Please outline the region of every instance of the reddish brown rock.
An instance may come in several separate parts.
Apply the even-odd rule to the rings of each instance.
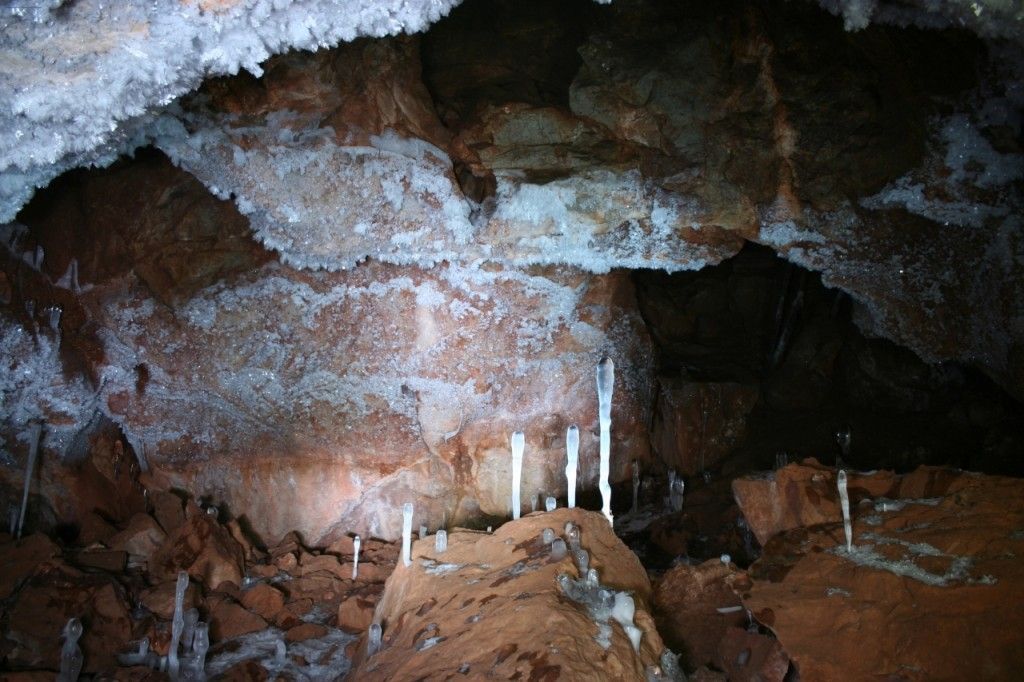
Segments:
[[[361,648],[351,675],[360,680],[439,678],[460,674],[471,678],[529,676],[539,679],[645,679],[645,665],[656,663],[664,648],[647,608],[651,588],[640,561],[618,540],[601,514],[575,509],[560,509],[553,512],[533,514],[501,526],[492,534],[458,530],[450,533],[447,553],[434,554],[433,538],[415,542],[411,567],[400,563],[388,581],[376,614],[384,626],[382,650],[364,661]],[[599,570],[602,582],[611,589],[632,590],[636,603],[635,623],[643,632],[639,653],[635,653],[621,628],[613,623],[609,649],[604,649],[594,640],[599,628],[581,605],[566,598],[560,591],[555,578],[562,571],[576,577],[577,571],[570,557],[555,561],[540,536],[545,527],[562,531],[570,519],[581,527],[581,545],[589,552],[591,565]]]
[[[840,521],[842,517],[836,485],[835,468],[823,466],[812,458],[798,464],[790,464],[776,471],[735,479],[732,484],[733,494],[750,529],[762,545],[778,532],[799,527]],[[848,489],[851,506],[855,507],[861,499],[895,495],[899,478],[891,472],[884,471],[868,473],[848,471]]]
[[[351,593],[345,597],[338,607],[337,616],[337,625],[340,629],[356,633],[362,633],[368,628],[372,621],[375,608],[380,598],[381,590],[364,590]]]
[[[68,618],[80,618],[84,627],[80,643],[84,656],[84,672],[106,671],[116,667],[116,655],[132,638],[131,618],[124,589],[109,576],[99,573],[84,573],[67,566],[50,566],[36,573],[16,595],[8,613],[9,625],[5,636],[15,645],[7,655],[7,664],[13,667],[45,668],[58,671],[61,643],[60,636]]]
[[[765,548],[764,557],[751,567],[752,586],[743,599],[757,620],[770,627],[804,679],[1016,680],[1024,668],[1024,650],[1020,646],[1020,632],[1024,630],[1024,613],[1017,606],[1024,591],[1024,564],[1013,557],[1024,556],[1024,481],[957,472],[949,494],[939,498],[860,505],[853,516],[854,552],[846,552],[841,523],[795,530],[776,536]]]
[[[244,562],[241,548],[228,532],[209,514],[197,514],[188,519],[163,544],[151,558],[150,571],[154,576],[168,578],[175,576],[179,570],[186,570],[192,577],[201,581],[209,588],[217,588],[222,582],[230,582],[238,585],[242,583]]]
[[[682,475],[690,476],[716,467],[726,455],[730,454],[745,434],[747,417],[759,401],[759,387],[733,383],[713,383],[691,382],[663,378],[658,396],[652,435],[652,448],[666,465]]]
[[[733,585],[742,585],[746,582],[746,576],[732,565],[724,564],[715,558],[697,566],[679,565],[667,571],[654,587],[654,611],[659,630],[668,646],[681,655],[681,660],[688,670],[718,663],[718,649],[729,628],[747,625],[746,611]]]
[[[154,614],[165,620],[171,620],[175,609],[175,602],[176,580],[168,580],[142,592],[139,599],[142,604]],[[199,591],[194,583],[190,582],[184,596],[183,607],[187,609],[198,606],[200,602]]]
[[[212,642],[219,642],[242,635],[262,630],[267,627],[267,622],[257,614],[251,612],[232,600],[224,599],[216,602],[210,609],[210,636]]]
[[[303,553],[300,558],[300,571],[297,575],[307,575],[319,572],[327,572],[332,574],[341,579],[351,578],[351,566],[347,572],[344,566],[340,563],[337,557],[329,554],[315,555]]]
[[[726,672],[730,682],[783,682],[789,670],[790,664],[788,657],[774,638],[761,634],[749,632],[745,629],[736,627],[729,627],[719,643],[716,666]]]
[[[244,607],[257,614],[269,621],[273,621],[279,612],[284,608],[285,598],[281,591],[264,583],[258,583],[241,594],[241,602]]]
[[[0,563],[0,599],[5,599],[13,593],[20,583],[40,569],[52,563],[60,564],[60,548],[44,535],[36,533],[18,541],[12,541],[0,547]]]
[[[150,491],[149,498],[153,508],[153,514],[159,524],[168,535],[174,532],[185,522],[184,503],[181,497],[169,491]]]
[[[141,564],[149,561],[152,556],[161,546],[167,538],[166,534],[152,517],[144,513],[138,513],[131,518],[126,528],[109,539],[108,545],[111,549],[127,552],[132,562]]]
[[[288,629],[284,636],[286,640],[293,643],[300,642],[310,639],[314,639],[322,637],[328,632],[325,626],[315,623],[304,623]]]
[[[93,512],[84,517],[79,526],[79,533],[77,539],[78,545],[87,546],[97,543],[107,544],[110,538],[118,533],[117,529],[100,515]]]
[[[114,573],[119,573],[123,571],[128,561],[128,554],[123,551],[111,551],[100,550],[96,551],[84,551],[77,553],[74,557],[74,563],[80,566],[100,569]]]

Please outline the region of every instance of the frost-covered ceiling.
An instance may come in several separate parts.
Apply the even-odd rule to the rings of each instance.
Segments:
[[[447,14],[460,0],[124,0],[2,0],[0,13],[0,221],[10,221],[36,190],[62,172],[78,166],[103,165],[149,141],[154,112],[196,87],[205,78],[246,70],[260,75],[262,62],[272,55],[293,49],[320,49],[362,36],[382,36],[421,31]],[[861,29],[873,21],[930,27],[963,26],[985,37],[1021,41],[1024,10],[1017,0],[916,0],[912,2],[880,2],[876,0],[819,0],[823,7],[842,16],[848,29]]]

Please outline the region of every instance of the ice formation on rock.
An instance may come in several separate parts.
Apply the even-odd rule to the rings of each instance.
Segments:
[[[547,496],[545,499],[545,511],[549,512],[554,511],[557,507],[557,499],[553,496]]]
[[[602,500],[602,512],[611,523],[613,522],[611,510],[611,487],[609,482],[611,438],[610,436],[612,396],[614,380],[614,363],[611,359],[606,357],[598,363],[596,376],[599,401],[600,449],[600,463],[599,484]]]
[[[64,642],[61,649],[60,662],[60,671],[57,677],[57,682],[76,682],[79,677],[83,663],[83,655],[78,643],[83,631],[82,623],[76,618],[70,618],[66,624],[63,631]]]
[[[30,426],[30,447],[26,465],[24,486],[22,502],[18,519],[16,537],[20,539],[22,537],[28,504],[29,494],[36,462],[39,450],[42,428],[42,423],[36,419]]]
[[[189,577],[186,572],[180,571],[177,576],[175,588],[174,610],[172,621],[171,637],[167,657],[167,669],[171,680],[177,680],[179,673],[179,646],[184,629],[184,621],[183,604],[185,593],[189,585]]]
[[[576,485],[578,465],[579,441],[579,428],[574,424],[567,428],[566,435],[566,444],[567,462],[565,470],[567,483],[568,507],[573,509],[576,505]]]
[[[512,433],[510,441],[512,454],[512,478],[511,507],[513,519],[519,519],[521,515],[521,487],[523,456],[525,444],[525,435],[522,431],[517,431]]]
[[[439,529],[435,536],[435,553],[444,553],[447,549],[448,542],[447,531],[443,529]]]
[[[248,2],[203,3],[172,0],[125,0],[111,4],[102,0],[81,0],[71,3],[47,2],[36,7],[60,6],[60,13],[36,9],[33,20],[9,14],[0,35],[6,58],[0,70],[0,89],[7,104],[0,113],[0,222],[9,222],[34,191],[65,170],[78,166],[110,164],[119,153],[131,152],[154,134],[154,112],[197,86],[203,78],[246,70],[260,76],[262,62],[271,55],[291,49],[316,50],[364,36],[381,36],[420,31],[446,14],[459,0],[362,0],[342,6],[331,0],[255,0]]]
[[[380,623],[374,621],[369,628],[367,638],[367,656],[372,656],[380,649],[382,638],[382,627]]]
[[[412,503],[408,502],[403,505],[402,542],[402,557],[404,565],[407,567],[411,565],[411,553],[412,531],[414,507]]]
[[[355,580],[358,575],[359,554],[361,545],[361,539],[359,535],[355,535],[353,539],[353,556],[352,579]]]
[[[847,487],[847,474],[845,470],[840,469],[837,474],[837,485],[840,501],[842,513],[846,548],[847,552],[852,551],[852,527],[850,515],[850,505]]]

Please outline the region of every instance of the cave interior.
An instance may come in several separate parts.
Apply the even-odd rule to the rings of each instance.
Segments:
[[[1002,1],[734,0],[712,3],[663,0],[361,0],[344,10],[325,0],[142,2],[41,0],[0,7],[0,244],[0,511],[0,668],[4,679],[254,679],[1021,680],[1024,666],[1024,433],[1024,12]]]

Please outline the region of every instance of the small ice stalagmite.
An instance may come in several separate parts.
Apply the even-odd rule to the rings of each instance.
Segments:
[[[404,565],[408,567],[412,564],[411,557],[411,551],[412,529],[414,508],[412,503],[407,502],[403,506],[403,529],[402,533],[403,543],[402,553]]]
[[[435,553],[443,553],[447,550],[448,542],[448,538],[446,530],[440,528],[435,535]]]
[[[370,625],[367,638],[367,656],[372,656],[379,651],[382,640],[382,627],[380,623],[375,622]]]
[[[550,512],[554,511],[557,507],[557,499],[553,496],[547,496],[545,499],[545,511]]]
[[[567,482],[568,507],[573,509],[576,505],[576,484],[578,465],[579,439],[579,431],[577,425],[572,425],[567,428],[566,437],[567,463],[565,468]]]
[[[83,631],[82,623],[76,618],[70,618],[66,624],[63,632],[64,642],[61,649],[60,666],[60,672],[57,678],[58,682],[76,682],[79,677],[83,663],[83,655],[78,643]]]
[[[624,631],[631,642],[635,651],[639,651],[640,642],[642,637],[642,631],[634,624],[635,604],[633,597],[624,591],[615,593],[611,616],[615,620],[621,625]]]
[[[614,362],[609,358],[604,358],[598,364],[596,376],[598,393],[600,437],[599,488],[602,498],[602,512],[611,524],[613,521],[611,510],[611,489],[609,481],[610,471],[610,437],[612,396],[614,381]]]
[[[842,511],[847,552],[852,551],[852,525],[850,515],[850,507],[847,486],[847,476],[846,471],[841,469],[837,475],[837,484]]]
[[[31,426],[30,447],[26,468],[25,482],[22,503],[19,516],[17,530],[17,538],[20,539],[24,531],[24,526],[29,498],[29,494],[34,470],[38,454],[42,431],[42,421],[34,421]]]
[[[428,534],[428,530],[426,525],[419,525],[418,538],[421,540],[426,538]]]
[[[286,642],[282,639],[277,639],[275,646],[275,666],[282,667],[286,664],[287,648]]]
[[[512,515],[513,519],[519,519],[521,515],[520,502],[523,453],[525,446],[525,434],[520,431],[515,431],[511,437],[512,463]]]
[[[358,573],[359,556],[361,545],[361,539],[359,535],[355,535],[353,539],[353,559],[352,578],[353,580],[357,579]]]

